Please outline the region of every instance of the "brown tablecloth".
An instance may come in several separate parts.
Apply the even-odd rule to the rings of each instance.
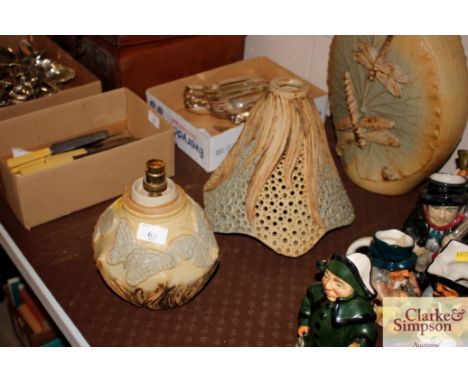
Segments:
[[[334,252],[344,253],[348,245],[357,238],[373,234],[377,229],[401,227],[418,198],[420,187],[403,196],[383,196],[368,192],[351,183],[342,171],[341,165],[335,157],[342,179],[354,206],[356,217],[352,225],[329,232],[307,255],[294,259],[278,255],[253,238],[241,235],[216,235],[220,250],[220,267],[202,291],[186,305],[165,311],[154,311],[136,307],[122,300],[108,288],[98,273],[93,261],[91,239],[94,225],[99,216],[112,201],[108,201],[26,231],[20,224],[4,200],[0,197],[0,220],[45,283],[90,344],[94,346],[293,346],[296,341],[297,313],[306,289],[316,278],[316,262],[329,256]],[[202,187],[209,175],[177,148],[175,182],[182,186],[198,203],[202,204]],[[333,141],[330,120],[326,124],[330,141]],[[377,344],[382,343],[381,335]]]

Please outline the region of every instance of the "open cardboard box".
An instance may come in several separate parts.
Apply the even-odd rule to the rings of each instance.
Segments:
[[[45,51],[44,57],[52,59],[66,66],[73,68],[75,72],[75,78],[64,84],[60,91],[51,95],[9,106],[0,107],[0,121],[41,109],[67,102],[84,97],[100,93],[101,91],[101,81],[77,61],[73,59],[70,55],[59,47],[48,38],[44,36],[0,36],[0,45],[10,47],[17,52],[19,40],[27,38],[31,43],[36,51]]]
[[[328,104],[327,93],[306,81],[297,75],[265,57],[255,57],[250,59],[228,65],[150,88],[146,92],[147,100],[150,106],[161,114],[176,130],[176,142],[179,148],[185,152],[202,167],[208,172],[214,171],[222,161],[237,139],[242,129],[242,125],[236,126],[231,122],[208,115],[200,115],[185,111],[183,97],[184,90],[187,85],[212,85],[227,79],[249,75],[261,76],[269,80],[282,76],[297,78],[309,84],[310,88],[309,95],[317,107],[324,121]]]
[[[23,346],[40,346],[52,340],[57,337],[57,330],[48,323],[47,322],[48,327],[44,328],[43,332],[34,333],[23,319],[18,310],[14,305],[10,298],[7,285],[5,284],[3,288],[5,299],[13,329],[18,339]]]
[[[0,122],[0,155],[1,185],[0,189],[18,218],[27,229],[122,194],[125,187],[144,175],[146,160],[153,158],[163,159],[166,164],[166,174],[170,176],[174,175],[174,133],[170,125],[156,116],[143,100],[127,89],[122,88],[116,90],[85,98]],[[127,129],[128,134],[138,139],[132,142],[81,158],[65,164],[26,175],[14,175],[7,166],[6,159],[11,157],[11,148],[19,147],[30,151],[49,146],[50,144],[97,131],[105,128],[113,132]]]

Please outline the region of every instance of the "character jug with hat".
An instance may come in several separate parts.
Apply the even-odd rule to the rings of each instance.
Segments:
[[[427,272],[432,285],[424,293],[425,296],[441,297],[468,297],[468,245],[456,240],[451,240],[435,258],[428,268]]]
[[[465,206],[468,201],[468,196],[466,186],[467,181],[463,176],[443,173],[435,173],[430,176],[427,188],[420,196],[420,201],[405,222],[404,231],[416,241],[414,251],[418,257],[415,267],[420,276],[420,283],[423,288],[427,282],[424,273],[431,262],[434,254],[452,239],[464,240],[468,232],[468,224],[465,213]]]
[[[358,251],[368,254],[372,264],[371,279],[372,286],[376,290],[377,295],[373,302],[374,309],[376,313],[377,317],[376,323],[381,326],[383,321],[383,297],[418,297],[422,295],[414,272],[414,268],[417,258],[413,251],[414,241],[410,236],[397,229],[378,230],[373,236],[363,237],[354,241],[347,249],[348,254]]]

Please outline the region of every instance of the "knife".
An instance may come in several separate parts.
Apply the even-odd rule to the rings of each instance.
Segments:
[[[20,165],[11,169],[14,174],[26,175],[49,168],[50,168],[82,158],[89,155],[108,150],[121,145],[135,141],[138,138],[130,137],[124,137],[103,142],[99,142],[79,149],[67,151],[67,152],[50,156]]]
[[[56,143],[48,147],[34,151],[28,154],[18,157],[11,158],[7,160],[7,165],[10,169],[45,157],[58,154],[77,149],[81,147],[86,146],[93,143],[100,142],[108,138],[110,135],[107,130],[101,130],[94,133],[84,135],[67,140]]]
[[[105,141],[98,142],[94,144],[84,147],[85,153],[76,155],[73,155],[74,159],[79,159],[86,156],[104,151],[138,140],[139,139],[131,136],[127,136],[125,137],[115,138]]]

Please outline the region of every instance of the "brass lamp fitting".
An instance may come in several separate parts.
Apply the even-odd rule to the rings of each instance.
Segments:
[[[165,169],[165,164],[163,160],[155,159],[151,159],[146,162],[146,167],[145,176],[143,180],[143,187],[147,192],[148,190],[149,196],[160,196],[167,188],[167,183]]]

